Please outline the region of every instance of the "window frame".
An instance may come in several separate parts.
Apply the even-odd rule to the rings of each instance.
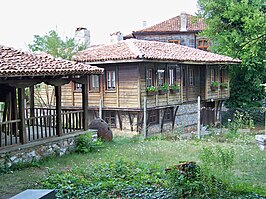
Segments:
[[[165,69],[158,69],[157,72],[157,83],[158,85],[156,86],[163,86],[165,83]]]
[[[104,120],[108,125],[109,126],[115,128],[116,128],[116,111],[104,111],[103,117],[104,115]]]
[[[176,72],[175,68],[169,68],[169,86],[175,85],[176,81]]]
[[[77,93],[81,93],[82,91],[82,84],[74,82],[72,82],[72,84],[73,92]]]
[[[211,68],[210,71],[210,81],[213,82],[218,81],[215,79],[217,79],[216,75],[217,77],[216,73],[216,69],[215,68]]]
[[[172,121],[173,117],[173,107],[169,107],[171,108],[166,108],[165,112],[166,111],[164,114],[165,114],[164,120],[165,122],[169,122]]]
[[[197,48],[201,50],[208,51],[209,44],[207,39],[198,39],[197,44],[198,42],[198,44]],[[201,43],[203,44],[200,44]]]
[[[94,92],[100,92],[100,76],[98,75],[90,75],[89,78],[89,91]],[[95,87],[95,84],[99,84],[97,85]],[[99,80],[94,79],[96,78]]]
[[[189,68],[189,85],[191,86],[195,86],[195,70],[193,68]]]
[[[159,124],[159,110],[157,109],[153,109],[155,110],[149,110],[148,113],[148,124]]]
[[[106,70],[106,90],[109,91],[115,91],[116,89],[116,70]]]
[[[146,87],[154,86],[155,83],[154,78],[154,69],[150,68],[147,68],[146,73]]]
[[[181,40],[171,39],[167,41],[169,42],[167,43],[174,43],[180,45],[181,44]]]

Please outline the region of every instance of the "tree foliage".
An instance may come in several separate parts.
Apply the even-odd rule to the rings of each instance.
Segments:
[[[208,28],[202,33],[211,40],[212,44],[211,49],[213,52],[241,59],[242,63],[237,66],[233,66],[230,68],[231,74],[231,95],[227,104],[230,107],[236,107],[245,108],[249,107],[260,106],[264,96],[261,85],[266,79],[266,28],[266,18],[265,14],[266,10],[266,5],[265,0],[198,0],[199,12],[199,16],[205,18]]]
[[[84,45],[80,45],[76,44],[74,38],[67,38],[64,40],[60,38],[58,34],[55,30],[51,30],[51,31],[43,36],[38,35],[34,35],[34,37],[33,44],[29,44],[28,46],[31,51],[36,52],[44,52],[49,54],[57,58],[61,58],[71,60],[72,56],[76,53],[81,50],[83,50],[87,47]]]

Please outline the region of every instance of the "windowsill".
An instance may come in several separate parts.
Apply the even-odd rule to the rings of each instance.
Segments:
[[[116,92],[116,89],[112,89],[108,90],[105,90],[105,92],[114,93]]]
[[[82,90],[75,90],[72,92],[77,93],[82,93]]]
[[[98,90],[89,90],[89,93],[100,93],[100,91]]]

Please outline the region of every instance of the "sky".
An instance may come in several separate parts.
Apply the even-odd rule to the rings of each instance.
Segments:
[[[143,21],[147,21],[147,27],[154,25],[163,21],[179,15],[182,11],[194,15],[197,11],[197,0],[148,0],[135,0],[133,1],[123,0],[39,0],[8,0],[1,1],[0,8],[1,8],[0,15],[1,22],[0,29],[0,45],[4,45],[9,47],[13,47],[17,49],[28,50],[27,45],[33,42],[34,35],[39,35],[43,36],[51,30],[56,30],[62,38],[69,37],[74,37],[76,28],[79,27],[84,27],[90,30],[91,40],[91,44],[101,44],[110,42],[110,34],[119,31],[125,35],[129,34],[134,30],[138,30],[142,29]]]

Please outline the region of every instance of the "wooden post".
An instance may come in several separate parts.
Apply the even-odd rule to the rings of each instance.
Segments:
[[[99,118],[102,119],[102,97],[100,97],[99,108]]]
[[[144,113],[143,126],[144,138],[147,138],[147,100],[145,95],[144,98]]]
[[[27,142],[26,137],[26,133],[25,116],[25,106],[24,102],[25,96],[25,88],[18,88],[18,97],[19,113],[19,117],[20,121],[19,128],[19,133],[20,141],[23,145],[24,144]]]
[[[197,116],[198,114],[197,121],[198,119],[197,124],[197,132],[199,140],[201,137],[200,120],[200,113],[201,109],[200,102],[200,96],[198,96],[198,104],[197,102],[198,105],[197,110],[198,108],[198,112]]]
[[[34,115],[34,85],[32,86],[30,86],[29,90],[30,88],[30,117],[34,117],[35,113]]]
[[[61,113],[62,109],[61,104],[61,86],[55,86],[55,90],[56,102],[56,117],[57,115],[56,120],[56,132],[57,136],[61,136],[62,134],[62,128]]]
[[[84,112],[83,113],[83,128],[84,130],[88,130],[88,81],[85,82],[87,83],[82,84],[82,108]]]

